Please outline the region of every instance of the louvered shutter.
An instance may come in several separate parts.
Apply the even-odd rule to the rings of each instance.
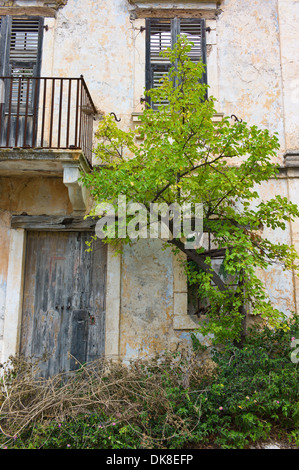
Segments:
[[[1,74],[4,76],[12,76],[16,78],[13,82],[12,86],[11,107],[12,112],[15,111],[19,102],[20,106],[19,111],[22,113],[26,103],[28,91],[29,112],[31,112],[33,100],[33,84],[32,80],[21,80],[20,91],[19,96],[19,77],[37,77],[40,75],[41,57],[41,53],[44,19],[39,17],[16,17],[4,16],[1,22]],[[6,96],[10,95],[9,89],[6,89]],[[9,86],[8,80],[6,85]]]
[[[180,19],[180,36],[185,35],[189,42],[193,43],[190,53],[188,55],[191,60],[196,63],[201,61],[206,65],[206,44],[205,19]],[[201,79],[201,83],[207,83],[207,75],[206,70]]]
[[[189,55],[192,61],[197,62],[201,61],[206,62],[205,27],[205,19],[180,19],[176,18],[171,20],[163,19],[147,19],[146,24],[146,89],[157,88],[159,87],[164,76],[168,74],[169,70],[172,65],[166,58],[161,57],[161,53],[168,48],[172,48],[177,40],[178,35],[186,35],[189,41],[194,44]],[[162,103],[150,103],[154,110],[158,105],[167,104],[167,102]],[[206,74],[202,77],[202,81],[206,83]]]
[[[172,25],[171,20],[167,20],[149,19],[146,28],[147,34],[147,38],[146,42],[147,46],[147,64],[146,85],[146,89],[158,88],[159,87],[164,76],[168,75],[171,64],[167,59],[161,56],[161,53],[167,49],[172,47],[173,43],[172,36]],[[155,103],[155,105],[151,104],[154,108],[163,103]]]
[[[9,54],[9,61],[10,75],[15,75],[34,76],[38,73],[37,68],[39,64],[38,58],[39,58],[40,28],[40,18],[13,18],[12,21]]]
[[[204,44],[203,46],[204,30],[204,20],[180,19],[180,36],[185,35],[189,41],[194,44],[189,54],[190,59],[195,62],[197,62],[203,59],[203,50]]]
[[[42,43],[44,18],[38,17],[13,17],[8,15],[1,18],[0,45],[0,76],[5,77],[3,81],[4,85],[5,100],[4,104],[1,108],[0,146],[5,147],[12,147],[10,146],[22,147],[34,142],[36,127],[38,109],[39,81],[31,78],[40,76]],[[9,79],[13,76],[13,80]]]
[[[27,95],[28,94],[29,107],[32,108],[33,98],[33,80],[21,80],[20,97],[19,94],[19,82],[18,77],[38,77],[40,73],[40,53],[42,33],[42,20],[39,18],[19,18],[17,17],[12,19],[9,53],[8,75],[15,77],[17,79],[13,82],[12,97],[12,108],[16,109],[19,100],[21,112],[26,105]]]
[[[3,47],[2,48],[3,38],[3,25],[2,18],[0,15],[0,78],[2,74]],[[4,99],[5,99],[4,81],[0,79],[0,120],[2,116],[2,115]],[[1,136],[1,129],[0,131],[0,138]]]
[[[0,42],[0,76],[4,76],[6,71],[7,65],[8,54],[7,51],[7,43],[11,33],[7,34],[8,30],[8,25],[10,18],[11,17],[5,16],[1,16]]]

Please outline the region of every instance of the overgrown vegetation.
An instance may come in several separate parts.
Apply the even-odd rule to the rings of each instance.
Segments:
[[[184,35],[178,39],[174,48],[163,52],[164,57],[172,66],[158,88],[147,91],[146,95],[155,103],[164,103],[155,110],[147,107],[142,114],[138,128],[126,131],[109,115],[100,123],[97,134],[98,141],[94,152],[100,166],[96,166],[82,177],[83,184],[89,188],[97,206],[90,215],[108,214],[110,218],[103,226],[102,235],[108,243],[131,242],[139,238],[147,238],[151,227],[151,214],[157,212],[158,221],[162,219],[173,204],[183,208],[185,204],[202,205],[203,211],[202,217],[204,232],[209,233],[213,244],[207,247],[199,238],[197,247],[186,246],[183,235],[188,236],[182,228],[184,224],[183,215],[179,215],[179,234],[175,229],[174,216],[169,222],[169,239],[166,245],[178,253],[182,252],[197,266],[196,270],[187,269],[189,282],[199,286],[198,297],[207,299],[205,315],[210,319],[202,328],[202,334],[211,334],[221,343],[227,340],[241,342],[245,337],[244,320],[248,305],[252,314],[260,315],[274,326],[278,326],[284,315],[271,302],[260,273],[277,265],[280,270],[292,270],[298,275],[298,255],[293,245],[277,242],[272,230],[285,230],[289,222],[299,217],[298,207],[286,198],[278,194],[261,201],[259,186],[278,178],[277,153],[279,149],[278,135],[244,121],[227,116],[216,122],[217,104],[213,96],[206,100],[207,86],[201,83],[204,65],[190,61],[190,45]],[[131,205],[125,217],[118,206],[119,198],[124,196]],[[217,270],[216,258],[223,258],[223,271],[227,276],[226,281]],[[191,207],[193,217],[195,221],[194,207]],[[161,211],[157,210],[157,204],[161,206]]]
[[[287,440],[294,445],[299,445],[298,364],[291,360],[291,339],[299,336],[299,321],[297,317],[287,321],[284,329],[252,328],[242,349],[230,345],[212,350],[202,347],[194,335],[192,351],[165,352],[160,358],[134,360],[128,365],[103,361],[84,365],[70,377],[60,375],[47,380],[33,378],[37,370],[19,360],[13,359],[13,367],[2,374],[0,402],[0,447],[20,449],[59,449],[63,448],[78,449],[142,449],[172,449],[199,448],[208,446],[226,448],[244,448],[272,437]]]

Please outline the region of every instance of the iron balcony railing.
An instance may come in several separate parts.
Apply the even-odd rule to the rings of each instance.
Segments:
[[[93,122],[97,112],[83,77],[77,78],[45,77],[32,77],[23,76],[0,77],[0,148],[55,149],[81,149],[90,163],[92,165]]]

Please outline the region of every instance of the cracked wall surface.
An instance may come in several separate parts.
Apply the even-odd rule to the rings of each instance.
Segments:
[[[9,248],[10,232],[10,217],[9,212],[0,210],[0,248],[1,246],[0,255],[0,358],[2,353],[3,333],[5,306],[6,293],[7,283],[8,261]]]
[[[272,132],[277,132],[281,146],[277,160],[284,170],[278,181],[271,181],[259,189],[261,197],[268,198],[278,194],[289,197],[292,202],[299,203],[299,64],[298,39],[299,0],[222,0],[219,12],[209,10],[207,24],[211,31],[207,33],[208,55],[208,78],[211,93],[217,100],[217,111],[230,116],[234,114],[248,123],[268,128]],[[62,9],[55,8],[55,15],[44,18],[47,29],[44,34],[42,69],[42,76],[84,77],[96,107],[106,113],[114,112],[121,120],[121,127],[126,129],[135,125],[131,115],[142,110],[140,99],[143,95],[145,80],[145,32],[139,30],[145,23],[144,14],[133,19],[126,0],[70,0],[61,3]],[[114,272],[109,273],[119,285],[111,289],[111,297],[118,292],[110,306],[119,309],[119,317],[113,319],[113,334],[107,336],[112,343],[110,350],[124,357],[154,352],[166,346],[173,347],[183,339],[189,342],[192,323],[186,321],[184,329],[184,318],[179,315],[179,308],[184,314],[185,292],[183,286],[176,292],[174,286],[174,267],[172,255],[162,250],[158,241],[143,241],[126,248],[118,263],[112,262]],[[7,254],[9,247],[9,218],[11,212],[43,213],[58,214],[71,212],[67,190],[61,181],[49,178],[41,180],[0,178],[0,240],[3,248],[0,259],[0,346],[6,288]],[[276,267],[263,274],[269,294],[279,308],[289,314],[299,303],[299,283],[292,273],[283,273]],[[299,247],[299,221],[287,226],[287,231],[273,234],[274,239]],[[0,2],[0,6],[27,5],[57,7],[59,2]],[[289,151],[293,152],[293,168],[284,168],[284,155]],[[188,10],[181,8],[179,14],[188,15]],[[173,320],[177,307],[177,314],[176,329]],[[160,16],[158,9],[150,15]]]
[[[222,13],[217,23],[218,45],[219,96],[220,108],[225,114],[229,114],[233,111],[238,116],[249,123],[265,127],[278,132],[282,149],[279,157],[281,164],[285,142],[283,122],[283,107],[282,80],[280,62],[280,43],[277,2],[276,0],[259,1],[253,0],[249,2],[233,0],[225,0],[222,6]]]

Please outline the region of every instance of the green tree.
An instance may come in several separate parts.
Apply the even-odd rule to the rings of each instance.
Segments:
[[[251,313],[258,314],[271,325],[278,325],[283,315],[271,304],[263,284],[257,273],[276,263],[286,270],[298,270],[298,256],[293,246],[274,242],[263,234],[263,228],[286,229],[286,223],[299,215],[298,208],[287,199],[278,195],[267,201],[259,200],[258,185],[278,176],[278,167],[273,163],[279,144],[277,135],[230,117],[225,117],[219,122],[215,122],[215,98],[205,99],[207,86],[199,81],[205,68],[202,63],[193,63],[189,58],[190,44],[183,36],[173,49],[165,52],[173,65],[167,78],[162,81],[159,87],[148,91],[147,95],[153,103],[164,103],[155,110],[147,106],[141,117],[141,125],[135,130],[123,131],[111,116],[106,116],[100,124],[97,133],[98,142],[94,152],[100,163],[91,173],[82,176],[83,184],[89,188],[95,201],[112,204],[117,212],[117,198],[124,194],[129,201],[143,204],[149,214],[152,203],[177,204],[181,206],[189,202],[202,204],[204,228],[212,240],[213,247],[188,248],[180,236],[173,237],[173,231],[167,243],[176,253],[183,252],[187,256],[186,267],[190,289],[195,289],[197,298],[204,302],[207,321],[199,325],[203,334],[214,333],[215,342],[232,341],[241,342],[245,332],[246,309],[250,307]],[[220,255],[223,259],[220,270],[216,268],[215,261]],[[107,232],[106,242],[115,243],[115,239]],[[132,222],[133,217],[128,217],[125,224]],[[128,235],[122,242],[130,242]]]

